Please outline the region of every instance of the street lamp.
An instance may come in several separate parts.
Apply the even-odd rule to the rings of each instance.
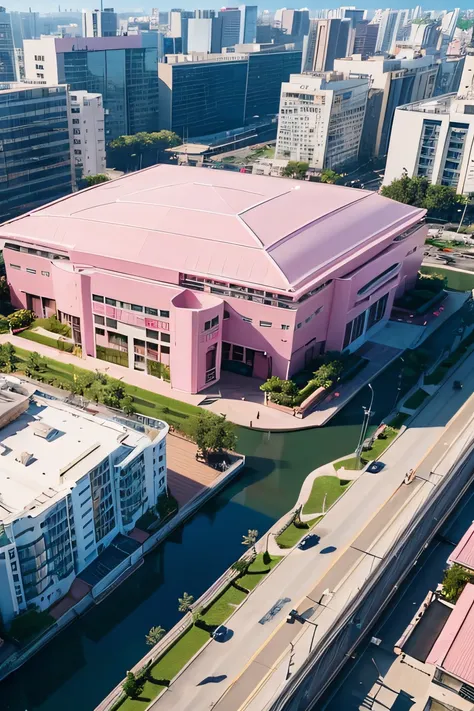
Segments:
[[[402,361],[403,365],[399,373],[398,377],[398,381],[396,394],[395,401],[393,406],[393,410],[395,410],[399,397],[400,397],[404,366],[405,362],[404,358],[400,357],[399,361]]]
[[[370,404],[368,409],[363,405],[364,416],[361,428],[360,436],[358,445],[356,451],[356,469],[360,468],[360,463],[361,455],[367,431],[370,418],[373,413],[372,408],[374,397],[374,390],[371,384],[369,382],[368,385],[371,391],[371,395]]]

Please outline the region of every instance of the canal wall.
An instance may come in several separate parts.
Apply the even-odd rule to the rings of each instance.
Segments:
[[[456,462],[435,489],[432,496],[424,502],[408,527],[401,533],[368,583],[355,600],[343,610],[333,627],[322,639],[301,669],[290,682],[279,699],[267,707],[268,711],[309,711],[315,707],[320,698],[374,624],[418,559],[474,480],[474,440],[471,439]]]
[[[179,511],[167,524],[154,533],[118,566],[94,586],[88,594],[72,607],[53,624],[49,629],[23,649],[15,652],[0,664],[0,682],[23,665],[66,627],[93,607],[101,602],[120,584],[134,572],[143,562],[144,556],[158,546],[169,536],[171,532],[182,524],[188,519],[212,497],[226,486],[238,473],[245,465],[245,456],[237,455],[232,455],[233,460],[231,466],[215,478],[212,485],[200,491],[186,504]],[[217,580],[210,590],[219,582]]]

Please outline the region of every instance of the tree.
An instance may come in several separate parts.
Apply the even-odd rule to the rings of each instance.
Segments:
[[[10,302],[10,291],[9,286],[7,280],[5,276],[0,276],[0,302]]]
[[[103,401],[105,405],[116,408],[120,408],[121,402],[125,397],[125,388],[122,382],[118,380],[110,379],[109,380],[104,390],[103,397]]]
[[[426,177],[419,177],[417,176],[410,178],[405,171],[400,178],[393,181],[390,185],[382,187],[381,194],[394,200],[417,207],[424,208],[431,212],[449,214],[460,205],[465,204],[465,197],[457,194],[453,188],[446,186],[436,185],[432,185]]]
[[[283,169],[282,174],[285,177],[290,177],[296,179],[301,180],[305,179],[307,172],[309,168],[309,163],[305,162],[295,161],[289,161],[286,167]]]
[[[198,417],[192,419],[188,427],[188,433],[196,443],[203,456],[207,459],[210,452],[220,452],[223,450],[234,450],[236,446],[236,441],[235,426],[224,417],[207,412],[203,412]]]
[[[133,399],[130,395],[126,395],[120,402],[120,407],[124,412],[125,414],[129,416],[135,413],[136,409],[133,403],[134,403]]]
[[[328,169],[324,169],[321,173],[320,177],[320,181],[324,183],[331,184],[335,184],[342,176],[334,170]]]
[[[190,611],[192,607],[194,601],[194,597],[186,592],[184,592],[182,598],[178,598],[178,610],[182,613],[186,613]]]
[[[137,678],[133,672],[127,671],[126,679],[122,685],[122,689],[129,698],[135,698],[139,696],[142,691],[144,687],[145,681],[143,678]]]
[[[445,570],[444,577],[442,583],[444,597],[450,602],[455,603],[461,594],[466,584],[473,581],[474,577],[471,573],[458,564],[455,564]]]
[[[343,365],[341,361],[331,361],[333,362],[323,363],[314,373],[314,381],[317,387],[330,388],[338,379],[343,369]]]
[[[20,309],[8,315],[7,319],[11,328],[13,331],[19,329],[28,327],[35,319],[35,315],[33,311],[25,309]]]
[[[18,359],[16,355],[15,349],[13,345],[9,343],[0,345],[0,371],[8,373],[14,372],[17,368]]]
[[[253,549],[254,558],[257,554],[255,545],[258,537],[258,530],[254,529],[249,529],[246,535],[243,535],[242,545],[246,546],[248,550]]]
[[[34,375],[46,370],[46,359],[41,356],[38,352],[32,352],[29,356],[26,363],[25,368],[25,374],[29,377],[34,377]]]
[[[153,626],[150,630],[146,636],[146,644],[151,647],[155,646],[163,637],[166,633],[166,631],[163,627],[159,626]]]
[[[99,184],[107,182],[111,180],[111,178],[105,174],[98,174],[94,175],[88,175],[83,177],[86,183],[87,187],[90,187]]]
[[[236,571],[239,575],[239,576],[243,576],[247,571],[250,564],[250,561],[246,558],[241,558],[233,563],[231,566],[232,570]]]
[[[166,156],[165,149],[181,144],[181,140],[177,134],[163,129],[162,131],[149,133],[142,132],[132,135],[125,135],[111,141],[110,146],[111,157],[114,162],[115,168],[127,172],[147,167],[156,164]]]

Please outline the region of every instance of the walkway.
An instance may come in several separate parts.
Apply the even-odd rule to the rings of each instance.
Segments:
[[[167,455],[168,485],[173,495],[178,501],[180,508],[190,501],[197,493],[210,486],[221,473],[212,467],[196,459],[197,448],[195,444],[176,435],[170,434],[167,440]]]

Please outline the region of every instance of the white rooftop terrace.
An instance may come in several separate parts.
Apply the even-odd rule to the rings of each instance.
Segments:
[[[146,435],[109,420],[76,410],[64,403],[35,397],[26,411],[0,431],[0,522],[7,522],[26,508],[31,516],[39,513],[75,486],[77,482],[121,445],[132,447],[151,442]]]

